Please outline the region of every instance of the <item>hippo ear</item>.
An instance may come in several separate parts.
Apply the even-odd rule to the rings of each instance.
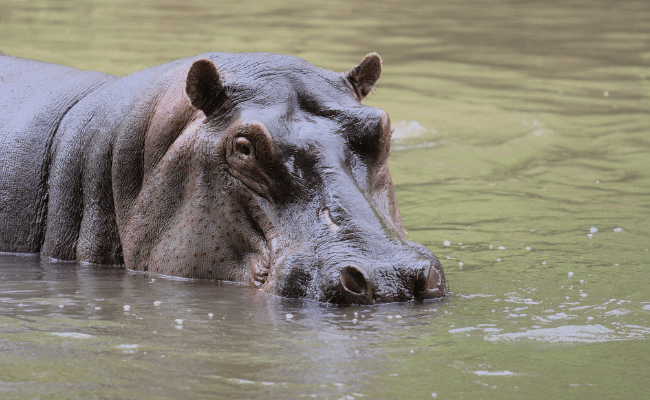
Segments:
[[[353,85],[359,101],[366,97],[370,93],[381,74],[382,63],[381,59],[377,53],[370,53],[356,66],[350,70],[345,74],[347,78]]]
[[[223,93],[223,84],[216,67],[212,61],[206,59],[202,59],[194,62],[189,71],[186,82],[186,92],[193,106],[203,111],[207,117],[219,108],[225,99],[225,94]]]

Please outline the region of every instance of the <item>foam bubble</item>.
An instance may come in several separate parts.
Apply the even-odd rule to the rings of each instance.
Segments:
[[[392,139],[397,140],[409,138],[414,138],[422,135],[427,132],[427,128],[423,127],[417,120],[413,120],[409,122],[405,121],[398,121],[392,124],[394,131],[392,135]]]
[[[124,349],[134,349],[138,347],[140,345],[136,344],[125,344],[121,345],[118,345],[117,348]]]
[[[88,339],[92,337],[91,335],[87,334],[80,333],[74,332],[52,332],[52,336],[53,335],[66,338],[84,339]]]
[[[510,371],[474,371],[474,374],[481,376],[513,376],[516,374]]]

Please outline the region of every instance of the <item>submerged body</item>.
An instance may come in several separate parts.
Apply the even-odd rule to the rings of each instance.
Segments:
[[[0,251],[40,253],[51,258],[107,264],[125,264],[128,268],[184,277],[244,281],[269,293],[336,303],[368,303],[444,297],[447,291],[443,270],[434,255],[422,245],[406,241],[387,166],[392,128],[386,112],[359,103],[372,89],[382,70],[379,57],[371,54],[347,73],[339,74],[316,67],[298,58],[280,55],[209,53],[136,72],[123,78],[2,55],[0,61]]]

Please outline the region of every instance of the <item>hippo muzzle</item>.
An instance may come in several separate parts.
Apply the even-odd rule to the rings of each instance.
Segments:
[[[322,297],[318,300],[340,304],[373,304],[377,302],[389,302],[432,299],[444,296],[446,289],[444,278],[430,262],[425,260],[413,260],[408,264],[395,266],[390,264],[368,264],[368,268],[372,273],[367,272],[364,268],[358,265],[348,264],[340,268],[333,268],[322,282]]]
[[[392,240],[373,235],[365,240],[346,239],[354,242],[318,240],[326,238],[313,236],[290,255],[282,258],[276,266],[272,267],[262,288],[266,291],[287,297],[311,298],[319,301],[337,304],[370,304],[443,298],[447,293],[448,289],[443,270],[435,256],[425,247],[396,236],[399,240]]]

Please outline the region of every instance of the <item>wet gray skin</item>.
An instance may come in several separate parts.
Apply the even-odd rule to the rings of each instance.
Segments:
[[[387,167],[392,129],[385,111],[359,103],[371,92],[382,70],[378,55],[369,55],[357,66],[342,74],[322,70],[298,58],[278,55],[209,53],[141,71],[117,80],[112,76],[8,57],[0,57],[4,77],[0,93],[3,164],[0,251],[39,252],[48,257],[98,263],[125,264],[127,268],[177,276],[246,282],[268,293],[341,304],[361,304],[441,298],[448,292],[443,270],[435,256],[423,246],[406,240]],[[21,106],[35,97],[40,101],[23,113],[9,113],[10,106]],[[15,166],[26,164],[35,166],[33,174]],[[25,151],[36,142],[39,151]],[[47,79],[57,73],[60,79]]]

